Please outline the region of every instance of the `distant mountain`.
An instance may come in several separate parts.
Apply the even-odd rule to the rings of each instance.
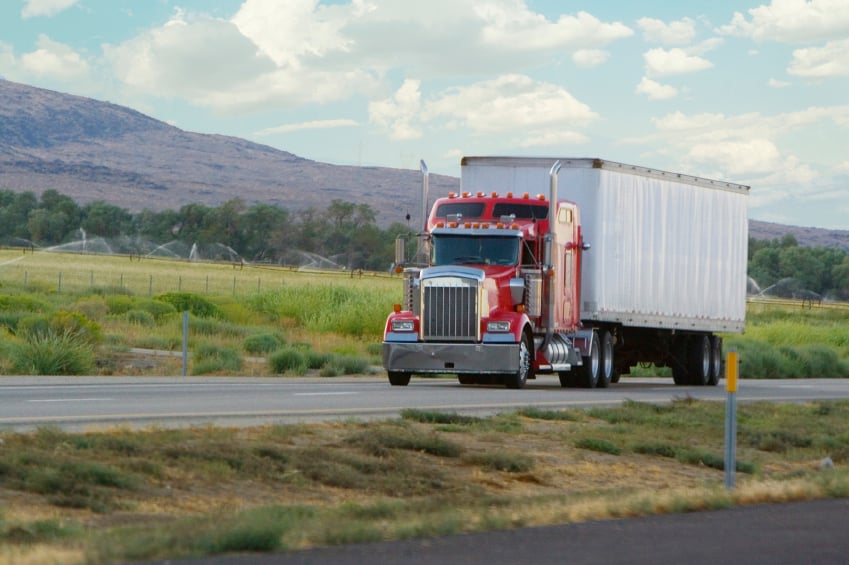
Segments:
[[[309,160],[273,148],[234,137],[187,132],[123,106],[38,88],[0,79],[0,189],[40,193],[52,188],[83,204],[100,199],[132,211],[176,209],[193,202],[216,207],[237,196],[250,205],[256,203],[274,204],[294,211],[314,206],[322,209],[333,199],[369,204],[378,214],[378,223],[384,227],[393,222],[405,222],[407,212],[417,221],[420,211],[421,174],[416,170],[332,165]],[[750,234],[757,239],[778,239],[791,233],[801,245],[838,247],[849,251],[849,232],[750,221]],[[459,178],[431,174],[430,195],[443,195],[459,189]]]
[[[193,202],[216,207],[237,196],[247,203],[271,203],[293,210],[325,206],[334,199],[368,204],[379,213],[380,225],[404,221],[408,211],[416,220],[420,214],[421,177],[419,171],[376,167],[339,166],[308,160],[284,151],[233,137],[187,132],[130,109],[118,105],[0,80],[0,189],[40,193],[52,188],[83,204],[99,199],[132,211],[175,209]],[[430,175],[430,186],[434,194],[444,194],[459,187],[459,179],[441,175]]]

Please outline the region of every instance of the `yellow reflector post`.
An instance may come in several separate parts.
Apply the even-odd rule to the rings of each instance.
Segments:
[[[726,358],[726,388],[727,392],[737,392],[738,382],[738,355],[736,351],[728,351]]]

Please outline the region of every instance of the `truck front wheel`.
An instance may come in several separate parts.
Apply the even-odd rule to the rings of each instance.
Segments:
[[[524,387],[528,379],[532,369],[533,349],[532,341],[528,334],[525,333],[519,345],[519,357],[518,370],[514,373],[505,376],[505,384],[508,389],[520,389]]]
[[[396,386],[406,386],[410,383],[411,375],[408,373],[404,373],[393,371],[388,371],[388,378],[391,385]]]

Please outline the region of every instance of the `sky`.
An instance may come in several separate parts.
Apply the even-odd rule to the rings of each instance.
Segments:
[[[266,0],[3,0],[0,4],[0,74],[4,79],[125,105],[188,131],[237,136],[326,163],[416,169],[423,158],[431,173],[459,176],[462,155],[520,155],[598,158],[750,185],[749,217],[756,220],[833,229],[849,229],[849,0],[640,0]]]

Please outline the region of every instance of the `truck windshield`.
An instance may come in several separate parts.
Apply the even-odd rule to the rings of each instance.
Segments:
[[[486,264],[503,265],[514,265],[518,263],[520,238],[516,237],[459,236],[455,235],[434,235],[432,242],[432,262],[433,266],[454,265]]]

